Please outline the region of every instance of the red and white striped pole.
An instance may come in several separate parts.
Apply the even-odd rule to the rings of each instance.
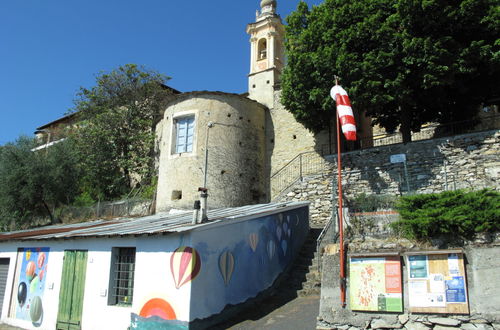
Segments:
[[[341,302],[342,309],[346,307],[346,292],[345,257],[343,229],[342,177],[341,172],[342,167],[341,162],[341,150],[340,123],[342,126],[342,130],[347,140],[356,140],[356,129],[355,122],[350,100],[346,92],[342,87],[338,85],[338,80],[336,76],[336,83],[330,92],[331,97],[335,100],[337,107],[337,143],[338,165],[338,187],[339,229],[340,251],[339,259],[340,263],[340,280]]]

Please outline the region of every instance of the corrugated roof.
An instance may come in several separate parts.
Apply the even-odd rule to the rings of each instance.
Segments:
[[[174,214],[159,214],[137,218],[125,218],[110,220],[101,220],[75,224],[57,225],[48,226],[29,230],[0,233],[0,242],[4,241],[25,240],[42,240],[75,238],[121,236],[138,235],[148,235],[172,232],[179,232],[186,231],[205,226],[211,226],[229,221],[250,219],[277,213],[305,206],[309,204],[308,202],[289,202],[287,203],[259,204],[233,208],[228,208],[212,210],[208,210],[208,222],[201,224],[192,224],[193,213],[189,212]]]

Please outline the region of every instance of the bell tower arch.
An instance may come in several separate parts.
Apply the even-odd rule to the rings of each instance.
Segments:
[[[269,108],[274,108],[274,90],[279,87],[281,74],[284,66],[284,38],[285,30],[281,20],[280,16],[276,14],[277,2],[274,0],[263,0],[260,2],[261,10],[256,12],[256,22],[248,24],[246,30],[250,37],[251,50],[250,63],[249,84],[248,90],[250,98],[259,102],[265,105]]]

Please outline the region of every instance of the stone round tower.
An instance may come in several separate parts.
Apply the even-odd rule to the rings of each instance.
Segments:
[[[206,188],[208,188],[208,209],[229,207],[268,202],[268,189],[269,171],[266,160],[265,133],[266,107],[254,101],[240,95],[217,92],[193,92],[183,94],[168,104],[162,121],[157,130],[160,137],[160,157],[157,199],[157,211],[165,211],[172,208],[191,209],[195,200],[199,199],[198,187],[204,187],[205,171],[206,167]]]

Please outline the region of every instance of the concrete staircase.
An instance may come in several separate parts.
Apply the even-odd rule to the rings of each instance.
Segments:
[[[321,276],[319,264],[320,260],[319,252],[316,249],[317,239],[321,232],[322,228],[311,228],[307,238],[302,248],[290,269],[281,282],[281,283],[277,289],[277,294],[289,296],[302,296],[319,295],[321,287]]]

